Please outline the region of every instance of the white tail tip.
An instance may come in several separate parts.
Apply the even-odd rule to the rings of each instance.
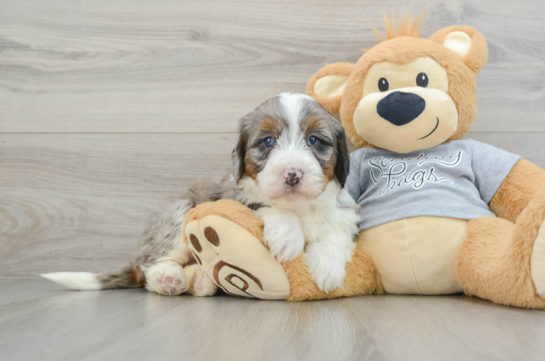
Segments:
[[[41,276],[65,287],[69,289],[76,290],[98,290],[102,289],[100,282],[96,278],[95,274],[87,272],[57,272],[55,273],[41,274]]]

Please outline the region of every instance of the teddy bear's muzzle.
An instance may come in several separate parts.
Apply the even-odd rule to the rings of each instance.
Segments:
[[[417,94],[395,91],[390,94],[378,102],[377,107],[377,112],[380,116],[396,126],[406,125],[415,119],[424,111],[426,104],[424,99]]]

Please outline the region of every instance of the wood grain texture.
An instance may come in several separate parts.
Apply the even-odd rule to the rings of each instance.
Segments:
[[[20,361],[38,358],[43,361],[58,360],[224,360],[228,361],[263,360],[419,360],[543,360],[545,356],[545,313],[499,306],[482,300],[460,296],[437,297],[425,296],[368,296],[328,301],[289,303],[277,301],[260,301],[227,297],[197,298],[190,296],[166,297],[139,290],[121,290],[85,292],[69,291],[40,279],[0,277],[0,317],[0,360]]]
[[[372,47],[377,41],[366,20],[383,30],[381,10],[398,14],[410,5],[406,1],[304,0],[291,1],[273,0],[200,1],[188,0],[171,2],[143,0],[75,2],[67,0],[40,1],[23,0],[0,3],[0,131],[8,132],[233,132],[240,117],[265,99],[282,91],[302,92],[309,77],[325,64],[340,61],[357,61],[362,49]],[[473,131],[545,132],[543,117],[545,110],[545,2],[534,0],[520,1],[498,0],[436,0],[430,7],[421,35],[428,36],[443,27],[456,24],[472,24],[488,38],[491,59],[478,78],[480,114]],[[411,1],[415,11],[419,12],[428,4],[428,0]]]
[[[0,249],[0,275],[32,275],[53,269],[100,271],[120,266],[129,261],[147,218],[169,195],[182,191],[197,178],[211,176],[221,177],[230,170],[230,155],[235,139],[235,134],[194,134],[190,135],[176,134],[13,134],[0,136]]]
[[[302,92],[309,77],[325,63],[358,60],[362,50],[377,43],[366,19],[383,31],[381,10],[398,14],[410,5],[405,1],[341,0],[196,1],[102,0],[89,2],[20,0],[0,2],[0,276],[24,276],[53,271],[100,271],[120,266],[129,259],[147,217],[168,195],[184,189],[194,178],[223,175],[228,169],[238,119],[268,97],[284,91]],[[488,39],[491,59],[478,78],[479,112],[471,137],[509,150],[544,166],[545,112],[545,3],[540,1],[503,1],[438,0],[431,4],[421,33],[424,37],[445,26],[463,23],[477,27]],[[427,0],[413,1],[414,11],[419,12],[428,4]]]
[[[172,194],[182,191],[198,177],[222,177],[230,168],[230,153],[236,139],[236,134],[5,134],[0,137],[0,276],[25,276],[54,271],[106,271],[126,264],[132,255],[137,241],[150,214]],[[471,137],[519,154],[545,168],[545,154],[542,150],[543,134],[475,133]]]
[[[142,0],[52,1],[20,0],[0,2],[0,276],[25,276],[54,271],[104,271],[124,265],[130,258],[147,217],[171,194],[182,190],[198,177],[220,176],[229,170],[238,119],[265,99],[284,91],[303,92],[308,78],[324,64],[340,61],[356,62],[363,50],[377,43],[366,19],[383,31],[381,10],[397,14],[412,4],[419,13],[430,1],[324,0],[206,0],[160,1]],[[545,313],[502,307],[477,299],[461,297],[374,296],[305,303],[266,302],[226,297],[203,298],[159,296],[142,290],[70,292],[40,278],[0,278],[0,360],[166,360],[446,360],[545,360]],[[478,78],[479,114],[470,137],[515,152],[545,168],[545,2],[537,0],[517,1],[435,0],[430,6],[421,34],[426,37],[442,27],[464,23],[475,27],[487,37],[490,50],[489,61]]]

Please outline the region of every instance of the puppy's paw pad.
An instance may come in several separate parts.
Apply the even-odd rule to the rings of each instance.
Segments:
[[[196,271],[191,280],[191,282],[193,285],[193,294],[196,296],[211,296],[216,293],[217,287],[207,275],[203,271],[199,270]]]
[[[181,266],[172,262],[166,263],[159,263],[147,269],[145,273],[146,277],[146,288],[151,291],[164,295],[178,295],[186,291],[189,287],[189,282]]]

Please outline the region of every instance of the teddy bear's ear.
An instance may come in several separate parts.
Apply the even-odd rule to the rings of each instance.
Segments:
[[[439,42],[462,58],[463,61],[473,72],[478,73],[487,61],[488,55],[488,48],[484,36],[473,28],[468,26],[452,26],[439,30],[428,39]]]
[[[327,65],[319,70],[318,72],[311,77],[307,85],[306,93],[315,99],[332,114],[339,113],[341,102],[342,94],[355,65],[347,63],[335,63]]]

